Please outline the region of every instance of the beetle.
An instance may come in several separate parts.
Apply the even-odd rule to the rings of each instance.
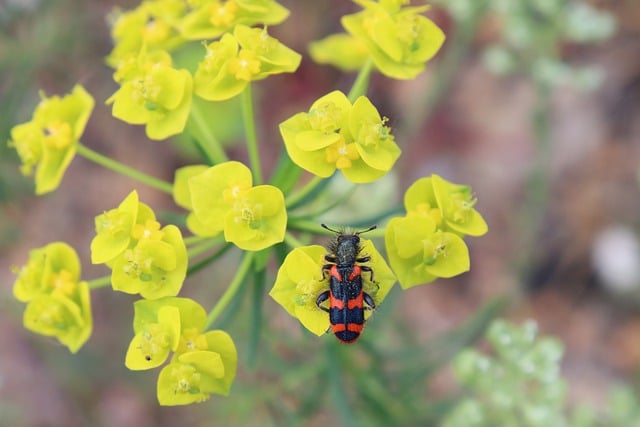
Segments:
[[[363,264],[372,260],[369,255],[361,256],[360,234],[373,230],[378,226],[374,225],[364,230],[351,233],[332,229],[325,224],[321,224],[322,227],[336,234],[335,238],[328,246],[329,253],[325,255],[324,259],[327,263],[322,266],[323,281],[329,274],[329,290],[323,292],[316,298],[316,305],[321,309],[329,313],[330,327],[336,337],[343,343],[353,343],[360,335],[364,326],[364,309],[375,310],[375,303],[372,297],[363,290],[362,272],[370,273],[370,280],[374,283],[374,273],[371,267]],[[329,301],[329,309],[320,305],[328,299]]]

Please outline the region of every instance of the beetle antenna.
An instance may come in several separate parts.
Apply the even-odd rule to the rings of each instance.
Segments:
[[[333,232],[334,233],[340,233],[340,231],[333,229],[327,226],[326,224],[322,223],[321,226],[329,231]]]
[[[373,225],[368,228],[367,229],[356,232],[355,234],[358,235],[371,231],[377,228],[377,225]]]

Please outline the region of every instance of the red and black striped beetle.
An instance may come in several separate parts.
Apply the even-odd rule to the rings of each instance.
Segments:
[[[359,337],[363,329],[365,320],[364,316],[365,304],[367,305],[366,309],[375,309],[375,302],[369,294],[363,291],[362,273],[367,271],[371,275],[370,280],[375,283],[373,270],[368,266],[360,264],[371,261],[370,255],[360,256],[361,248],[359,235],[375,229],[376,224],[365,230],[352,233],[347,233],[329,228],[326,224],[321,224],[322,227],[335,233],[336,237],[328,246],[329,253],[324,258],[327,263],[322,268],[323,280],[329,272],[330,290],[321,293],[316,299],[316,303],[319,308],[329,313],[330,327],[337,338],[344,343],[352,343]],[[329,309],[320,305],[329,298]]]

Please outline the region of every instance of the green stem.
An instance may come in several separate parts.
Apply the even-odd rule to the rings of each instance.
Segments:
[[[209,239],[209,237],[194,235],[193,236],[185,237],[184,236],[183,241],[187,247],[193,245],[198,244]]]
[[[306,219],[297,218],[289,217],[287,225],[287,229],[301,231],[310,232],[317,235],[330,235],[331,232],[322,228],[318,222]]]
[[[284,241],[286,245],[293,249],[304,246],[304,244],[289,232],[287,230],[284,237]]]
[[[373,66],[373,61],[370,57],[360,70],[347,97],[352,104],[359,96],[366,95],[367,89],[368,89],[369,79]]]
[[[255,119],[253,109],[253,100],[251,83],[242,91],[242,109],[247,147],[250,163],[253,174],[254,185],[262,185],[263,180],[255,126]]]
[[[188,254],[189,258],[197,256],[220,244],[224,243],[224,239],[221,233],[220,235],[212,238],[207,238],[203,241],[192,247],[188,249]]]
[[[298,204],[302,200],[315,190],[326,178],[323,178],[318,176],[314,176],[311,180],[304,185],[300,190],[290,196],[286,198],[286,205],[287,209],[290,209]]]
[[[241,286],[249,272],[253,259],[253,252],[246,252],[240,264],[237,269],[235,277],[217,303],[209,313],[204,330],[209,329],[217,318],[228,305],[231,301]]]
[[[212,254],[194,264],[189,265],[187,272],[187,277],[198,272],[215,261],[226,253],[234,245],[227,243]]]
[[[111,284],[111,275],[106,275],[108,276],[105,276],[94,279],[87,281],[88,285],[90,289],[96,289],[100,288],[105,287]]]
[[[192,105],[190,113],[190,117],[198,135],[193,135],[195,136],[199,146],[203,151],[206,156],[211,163],[216,164],[222,163],[228,161],[228,157],[222,148],[220,143],[216,138],[206,120],[198,103],[194,102]]]
[[[141,182],[166,193],[171,194],[173,193],[173,188],[172,184],[141,172],[135,169],[125,165],[115,160],[90,149],[82,144],[77,144],[77,153],[85,158],[106,168]]]

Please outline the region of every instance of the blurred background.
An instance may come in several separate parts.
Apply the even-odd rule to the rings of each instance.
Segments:
[[[168,216],[178,211],[170,198],[76,157],[57,192],[35,198],[31,179],[20,176],[17,154],[0,142],[0,426],[119,426],[222,425],[226,426],[337,425],[435,425],[447,403],[460,391],[450,372],[449,360],[463,347],[474,344],[491,318],[535,319],[542,334],[558,336],[566,347],[561,371],[568,384],[568,403],[601,406],[608,389],[617,384],[637,385],[640,360],[640,3],[636,0],[544,0],[508,1],[440,0],[427,13],[448,35],[443,49],[415,81],[396,81],[374,74],[369,91],[370,99],[389,120],[403,153],[389,182],[397,189],[363,188],[351,201],[357,208],[374,212],[402,193],[417,178],[436,173],[453,182],[470,184],[478,198],[477,208],[489,223],[489,234],[469,241],[472,269],[468,274],[403,291],[396,287],[370,322],[357,346],[337,346],[332,336],[313,337],[265,295],[260,319],[262,326],[258,349],[247,358],[248,335],[253,332],[251,292],[243,292],[218,326],[229,331],[239,349],[239,372],[230,397],[213,396],[208,402],[184,407],[158,407],[155,395],[156,372],[129,372],[122,363],[132,332],[132,297],[103,289],[92,292],[94,334],[76,356],[62,346],[22,328],[22,304],[12,299],[13,267],[24,264],[31,249],[62,239],[79,250],[85,279],[102,276],[108,271],[90,264],[89,245],[94,233],[93,216],[117,205],[135,187],[143,201]],[[113,8],[132,9],[137,1],[0,0],[0,141],[7,141],[13,125],[29,120],[42,90],[48,95],[67,93],[77,81],[96,97],[96,108],[83,138],[83,144],[155,176],[171,181],[175,168],[198,161],[178,143],[148,141],[143,129],[114,120],[104,102],[117,88],[103,59],[111,50],[108,17]],[[334,88],[348,91],[355,76],[313,63],[307,54],[307,42],[340,31],[339,17],[359,10],[351,1],[280,1],[292,12],[288,20],[268,31],[304,56],[297,74],[276,76],[256,85],[262,152],[267,170],[272,169],[282,146],[276,125]],[[238,254],[232,251],[219,263],[189,278],[182,291],[209,309],[233,276]],[[229,142],[241,141],[240,116],[225,119]],[[245,159],[243,144],[230,145],[231,157]]]

